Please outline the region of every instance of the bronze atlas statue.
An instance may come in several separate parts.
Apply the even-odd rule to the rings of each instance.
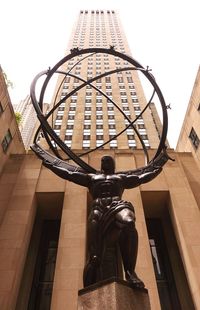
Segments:
[[[135,287],[140,288],[144,288],[144,283],[140,280],[136,274],[135,269],[138,247],[138,236],[135,224],[135,215],[134,208],[131,202],[122,199],[122,195],[125,189],[130,189],[153,180],[162,170],[162,168],[169,158],[166,152],[166,148],[165,144],[167,131],[167,107],[161,92],[153,76],[149,72],[149,68],[145,69],[136,61],[132,58],[116,51],[112,46],[110,49],[96,48],[86,49],[73,49],[70,54],[57,63],[54,67],[37,75],[32,84],[31,89],[31,97],[40,122],[40,126],[37,131],[32,149],[43,162],[43,165],[62,178],[88,188],[90,194],[92,198],[88,220],[88,242],[88,258],[84,270],[83,279],[85,287],[109,277],[109,267],[106,268],[106,256],[111,262],[116,259],[117,252],[115,250],[119,250],[123,264],[126,280]],[[92,150],[88,150],[82,154],[75,154],[57,135],[52,129],[48,120],[51,119],[53,124],[53,113],[61,104],[66,103],[67,99],[87,85],[97,90],[122,113],[128,124],[123,131],[116,135],[106,142]],[[132,121],[117,104],[100,89],[99,89],[92,83],[96,80],[121,71],[129,71],[132,70],[137,70],[143,73],[153,87],[153,95],[141,113]],[[99,172],[81,159],[81,156],[92,152],[108,143],[129,128],[133,128],[143,148],[146,160],[146,166],[137,169],[119,172],[115,172],[115,160],[110,156],[103,156],[101,160],[101,169]],[[163,118],[163,130],[160,139],[160,143],[154,155],[150,161],[147,149],[137,129],[136,123],[139,118],[151,104],[153,97],[156,92],[162,108]],[[126,61],[127,66],[106,72],[90,79],[84,79],[71,73],[72,69],[78,64],[88,58],[101,53],[118,57]],[[70,77],[77,78],[82,84],[73,89],[63,97],[59,98],[58,102],[55,101],[52,109],[44,115],[42,111],[45,90],[50,80],[54,73],[58,73],[64,76],[60,89],[66,77]],[[40,93],[39,102],[36,98],[35,90],[38,79],[45,74],[46,76]],[[45,138],[50,148],[54,154],[46,151],[38,144],[41,135]],[[72,59],[76,61],[74,66],[68,71],[62,70],[62,66]],[[68,161],[72,159],[78,165],[71,165]],[[112,253],[108,255],[108,249],[112,249]],[[67,155],[67,159],[62,157],[63,153]]]

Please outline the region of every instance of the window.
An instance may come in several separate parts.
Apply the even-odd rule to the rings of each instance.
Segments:
[[[73,125],[67,125],[67,129],[73,129]]]
[[[3,108],[1,102],[0,103],[0,116],[3,112]]]
[[[129,107],[128,106],[124,107],[126,106],[123,106],[123,111],[129,111]]]
[[[97,129],[103,129],[103,125],[98,125],[97,123],[96,128]]]
[[[12,136],[10,130],[8,129],[7,133],[5,135],[1,144],[4,152],[6,152],[12,140]]]
[[[64,107],[60,107],[59,106],[58,111],[64,111],[65,108]]]
[[[84,115],[84,119],[87,120],[91,120],[91,115]]]
[[[91,128],[91,125],[86,125],[85,123],[84,128],[85,129],[87,130]]]
[[[54,125],[54,129],[56,130],[61,129],[61,125]]]
[[[83,140],[90,140],[90,135],[83,135]]]
[[[74,78],[74,83],[79,83],[79,79],[78,78]]]
[[[196,150],[199,146],[200,141],[199,138],[196,133],[194,129],[195,128],[192,128],[190,133],[189,136],[190,139],[192,143]]]
[[[121,83],[123,82],[123,78],[122,77],[118,77],[118,82]]]
[[[143,134],[142,133],[141,138],[144,140],[148,140],[148,136]]]
[[[65,140],[71,140],[72,139],[72,135],[65,135]]]
[[[134,110],[137,111],[141,111],[140,107],[134,107]]]
[[[57,115],[56,120],[57,121],[58,120],[62,120],[63,118],[63,116],[61,115]]]
[[[138,124],[138,128],[140,129],[144,129],[145,127],[145,125],[143,124]]]

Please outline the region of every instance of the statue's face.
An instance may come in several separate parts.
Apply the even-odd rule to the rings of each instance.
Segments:
[[[115,164],[114,159],[110,156],[103,156],[101,160],[101,168],[102,172],[106,173],[107,174],[113,174],[115,171]]]

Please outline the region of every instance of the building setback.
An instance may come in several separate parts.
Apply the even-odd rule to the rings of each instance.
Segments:
[[[83,286],[82,275],[87,253],[86,242],[87,216],[90,203],[90,198],[86,189],[59,178],[43,166],[41,161],[31,152],[25,155],[16,155],[8,158],[5,162],[0,182],[4,199],[1,205],[0,250],[0,309],[34,309],[73,310],[77,309],[78,292]],[[200,197],[198,196],[200,183],[200,170],[191,153],[169,151],[169,155],[176,160],[168,162],[159,176],[151,182],[126,191],[123,197],[135,206],[136,224],[139,236],[139,246],[136,271],[148,290],[152,309],[200,309],[200,263],[199,259],[200,239]],[[53,120],[54,131],[74,150],[90,149],[100,144],[116,131],[125,126],[125,120],[118,111],[107,109],[113,107],[93,89],[87,88],[78,93],[56,111]],[[114,44],[120,52],[130,53],[119,19],[115,11],[84,11],[80,12],[67,52],[75,47],[107,47]],[[117,171],[137,168],[144,165],[144,153],[134,132],[126,132],[119,138],[95,152],[84,156],[84,160],[97,169],[100,169],[100,159],[104,154],[115,157]],[[102,80],[94,85],[110,95],[134,119],[137,111],[141,110],[147,104],[137,73],[124,74],[112,76],[110,80]],[[160,125],[157,114],[153,106],[141,119],[142,123],[137,123],[138,129],[142,129],[143,141],[152,153],[159,143]],[[86,72],[86,77],[95,75],[107,67],[111,69],[122,65],[121,60],[104,55],[94,55],[73,70],[82,76]],[[56,92],[60,98],[77,84],[77,80],[71,79],[62,82],[63,87],[58,91],[62,77],[59,77]],[[77,62],[75,58],[73,63],[67,65],[72,66]],[[12,181],[12,188],[6,187]],[[0,114],[0,126],[3,118]]]

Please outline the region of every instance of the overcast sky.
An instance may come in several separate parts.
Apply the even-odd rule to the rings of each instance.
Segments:
[[[81,0],[70,1],[64,0],[17,0],[1,0],[0,37],[1,42],[0,53],[0,64],[14,85],[14,89],[10,91],[12,102],[17,103],[29,93],[30,84],[37,73],[54,65],[64,56],[71,31],[80,9],[113,9],[118,10],[131,50],[132,56],[144,66],[149,65],[163,93],[167,104],[171,103],[172,108],[169,112],[169,139],[171,146],[175,147],[178,136],[200,62],[200,27],[199,20],[200,0],[167,0],[126,0],[122,1],[116,0]]]

